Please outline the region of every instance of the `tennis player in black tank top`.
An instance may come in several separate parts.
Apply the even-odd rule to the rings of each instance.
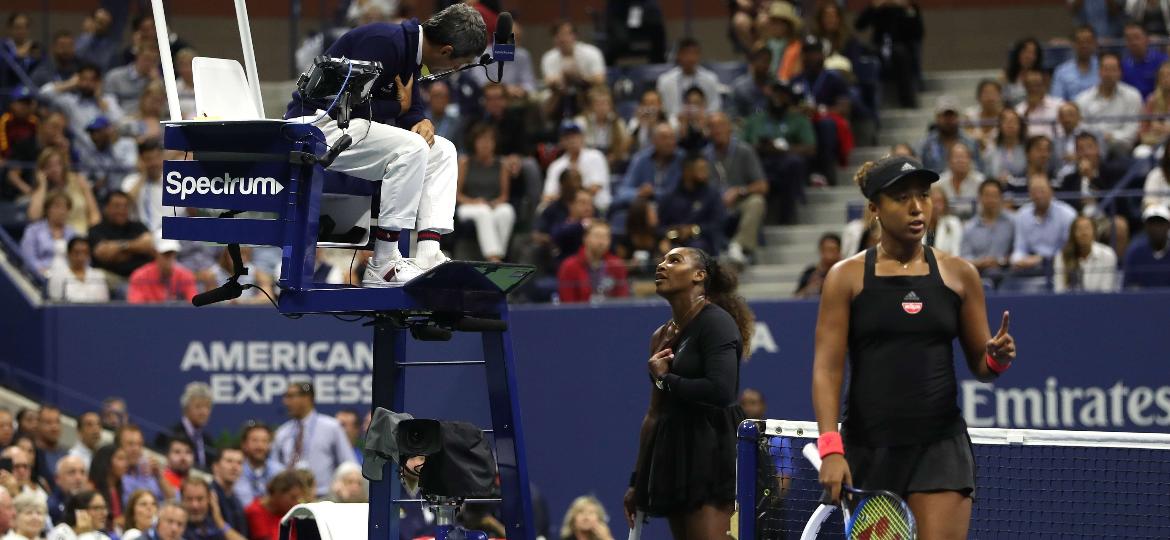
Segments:
[[[905,497],[917,520],[920,539],[966,539],[975,487],[974,460],[958,405],[951,343],[958,337],[972,375],[983,382],[996,379],[1015,358],[1015,343],[1008,331],[1009,314],[1005,311],[998,334],[990,334],[982,283],[976,269],[967,261],[923,245],[922,241],[931,212],[930,185],[940,177],[911,158],[893,156],[863,165],[856,178],[881,228],[880,244],[835,265],[827,275],[822,294],[817,328],[813,381],[813,404],[821,436],[817,444],[824,460],[819,479],[837,500],[842,483],[861,489],[885,489]],[[837,427],[847,352],[849,356],[850,380],[840,434]]]

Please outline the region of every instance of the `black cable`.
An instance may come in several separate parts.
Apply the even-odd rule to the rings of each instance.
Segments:
[[[267,299],[268,299],[275,309],[279,311],[279,307],[273,298],[264,288],[256,286],[252,284],[247,284],[242,288],[246,289],[250,288],[254,288],[262,292]],[[291,319],[298,319],[304,316],[301,314],[289,314],[281,313],[284,317]]]

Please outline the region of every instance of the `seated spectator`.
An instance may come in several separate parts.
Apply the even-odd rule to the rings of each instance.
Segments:
[[[327,500],[339,503],[368,503],[369,499],[368,490],[368,483],[362,474],[361,466],[354,462],[345,462],[338,466],[335,472]]]
[[[276,475],[268,484],[266,494],[253,500],[245,510],[249,533],[248,540],[278,540],[280,522],[284,515],[302,500],[304,496],[313,492],[306,488],[297,472],[293,470],[287,470]]]
[[[124,111],[132,111],[137,109],[139,100],[146,86],[154,80],[159,80],[161,68],[157,46],[142,48],[132,62],[112,69],[105,75],[103,83],[104,90],[116,98],[120,107]]]
[[[870,210],[868,206],[864,204],[861,217],[849,221],[842,230],[842,252],[844,257],[849,257],[876,245],[880,239],[880,227],[877,226],[876,213]]]
[[[106,201],[102,221],[89,230],[89,239],[94,259],[94,266],[127,280],[132,272],[153,260],[155,255],[155,243],[149,230],[140,222],[130,220],[129,215],[131,203],[129,196],[121,192],[113,192]]]
[[[931,188],[932,211],[931,211],[924,240],[926,245],[956,256],[961,252],[962,236],[963,227],[960,219],[951,213],[949,200],[945,192],[938,183]]]
[[[0,187],[0,200],[21,200],[32,195],[37,186],[36,166],[29,167],[27,163],[35,163],[46,149],[55,150],[68,161],[71,154],[71,143],[64,133],[69,123],[62,112],[49,109],[37,119],[35,139],[24,144],[10,145],[6,155],[0,153],[0,158],[24,163],[21,167],[14,166],[7,169],[3,183]]]
[[[541,59],[541,71],[545,85],[552,91],[548,102],[555,119],[576,115],[580,108],[577,101],[581,93],[593,86],[605,83],[606,66],[603,54],[596,46],[578,41],[575,26],[570,21],[560,21],[552,26],[554,47],[544,53]]]
[[[85,61],[94,65],[104,72],[118,65],[120,59],[121,45],[121,28],[116,28],[112,25],[114,21],[110,12],[102,7],[98,7],[87,20],[92,21],[92,25],[79,35],[76,44],[76,53]]]
[[[12,522],[12,529],[4,536],[4,540],[44,540],[43,534],[47,517],[47,509],[45,500],[32,493],[22,493],[12,498],[13,517]]]
[[[837,165],[848,163],[848,148],[843,148],[853,137],[849,123],[850,113],[850,88],[844,78],[835,71],[825,69],[824,45],[820,39],[813,36],[806,36],[802,42],[802,72],[789,83],[802,87],[801,93],[814,112],[811,117],[816,134],[817,148],[814,170],[814,185],[835,184]]]
[[[164,502],[158,512],[158,519],[154,527],[145,533],[143,537],[153,540],[184,540],[188,521],[187,511],[179,504],[172,502]]]
[[[1024,100],[1025,92],[1022,75],[1028,71],[1043,69],[1043,50],[1039,41],[1032,37],[1028,37],[1016,42],[1009,55],[1008,65],[1001,76],[1001,81],[1003,85],[1003,96],[1006,106],[1014,107]]]
[[[269,427],[259,422],[249,422],[245,427],[241,435],[241,448],[244,454],[243,470],[240,481],[236,483],[234,490],[236,495],[246,509],[255,499],[264,496],[267,489],[268,482],[283,470],[283,465],[275,461],[270,455],[272,439],[272,433]]]
[[[1062,99],[1048,94],[1043,73],[1037,70],[1029,70],[1022,75],[1025,92],[1024,99],[1017,104],[1015,109],[1024,119],[1030,135],[1044,135],[1052,139],[1055,133],[1054,129]]]
[[[35,98],[31,90],[23,86],[13,89],[7,111],[0,115],[0,162],[7,160],[21,160],[21,158],[31,156],[35,158],[37,143],[37,120]],[[4,176],[4,180],[0,182],[0,200],[14,200],[31,194],[34,185],[28,181],[21,167],[16,166],[6,169],[0,165],[0,171]]]
[[[674,191],[659,199],[659,215],[667,237],[675,247],[685,246],[699,248],[713,255],[722,252],[727,241],[723,228],[725,213],[720,191],[710,184],[710,163],[702,157],[689,157],[684,164],[682,180]]]
[[[1083,92],[1076,97],[1076,101],[1086,119],[1088,126],[1102,135],[1110,154],[1115,157],[1128,156],[1136,143],[1139,124],[1136,117],[1141,113],[1143,107],[1141,94],[1137,90],[1121,81],[1121,69],[1119,55],[1107,52],[1101,54],[1099,84]]]
[[[108,518],[101,528],[108,531],[113,529],[115,523],[119,524],[123,522],[122,517],[124,513],[123,504],[129,494],[124,488],[122,480],[128,469],[125,451],[113,445],[107,445],[99,448],[94,453],[88,475],[89,482],[93,489],[107,501],[109,506]]]
[[[1047,177],[1040,175],[1029,177],[1028,185],[1030,201],[1019,208],[1015,215],[1014,226],[1013,252],[1010,258],[1013,272],[1020,275],[1041,275],[1066,243],[1071,225],[1077,214],[1076,210],[1063,201],[1054,200],[1052,187]]]
[[[138,156],[137,171],[126,176],[119,187],[124,192],[131,198],[134,209],[134,218],[144,224],[154,234],[161,234],[162,216],[177,211],[173,208],[165,207],[162,203],[163,181],[163,151],[158,140],[148,140],[138,144]]]
[[[1143,28],[1149,34],[1165,38],[1170,31],[1170,8],[1162,2],[1128,0],[1125,4],[1125,14],[1131,21],[1140,21]]]
[[[73,202],[63,192],[52,192],[45,197],[43,214],[45,218],[27,225],[21,240],[21,251],[24,258],[39,274],[47,277],[54,267],[64,267],[67,255],[67,245],[78,233],[66,222]]]
[[[951,148],[957,143],[961,143],[967,147],[973,160],[975,168],[982,170],[983,166],[978,143],[961,132],[960,127],[958,102],[953,96],[945,95],[938,99],[935,110],[935,124],[919,147],[918,153],[925,167],[940,173],[945,170]]]
[[[104,498],[98,493],[88,490],[83,490],[70,497],[65,505],[62,520],[46,536],[46,540],[109,540],[109,536],[101,531],[108,517],[108,506]]]
[[[833,3],[822,3],[816,9],[813,19],[812,34],[821,39],[827,46],[825,51],[826,57],[826,65],[831,65],[839,56],[851,64],[862,56],[870,53],[853,34],[844,20],[843,6]],[[853,69],[843,70],[851,73]]]
[[[1014,235],[1014,224],[1011,216],[1004,211],[1004,189],[1001,183],[993,179],[987,179],[980,184],[978,213],[967,222],[963,229],[960,256],[972,263],[984,278],[996,283],[1009,261]]]
[[[1075,102],[1065,102],[1060,105],[1058,110],[1057,123],[1054,128],[1054,133],[1052,158],[1053,164],[1051,168],[1057,172],[1057,176],[1062,176],[1076,168],[1076,137],[1084,131],[1098,135],[1095,131],[1085,126],[1082,120],[1080,108]],[[1105,148],[1101,148],[1101,157],[1105,158]]]
[[[708,112],[706,108],[707,100],[703,91],[697,87],[692,87],[684,93],[684,104],[682,109],[676,117],[677,130],[679,137],[679,147],[689,154],[693,154],[702,150],[708,143]]]
[[[677,134],[668,122],[659,122],[654,128],[651,146],[640,151],[632,157],[631,161],[615,199],[616,203],[627,206],[636,198],[650,198],[657,199],[673,191],[681,180],[684,151],[678,147]]]
[[[140,145],[149,140],[162,140],[163,135],[161,122],[164,118],[165,108],[167,100],[163,83],[158,80],[152,80],[146,84],[137,103],[136,108],[124,116],[118,129],[124,135],[132,138]],[[435,126],[440,125],[436,121]],[[439,134],[438,129],[435,134]]]
[[[449,84],[443,80],[439,80],[432,83],[427,89],[427,105],[426,118],[430,120],[434,126],[435,135],[439,135],[451,141],[459,141],[462,135],[459,131],[462,127],[462,121],[459,115],[458,106],[451,103],[451,90]]]
[[[639,105],[633,117],[628,120],[627,129],[632,143],[630,151],[634,153],[651,145],[653,129],[658,123],[665,122],[673,124],[675,118],[666,115],[661,106],[661,97],[656,90],[650,89],[643,92],[640,98]]]
[[[531,215],[539,202],[543,184],[540,167],[531,156],[535,155],[535,140],[530,136],[525,117],[527,113],[523,106],[510,106],[503,85],[491,84],[482,89],[483,114],[475,118],[464,114],[464,126],[461,131],[460,141],[457,145],[462,153],[472,153],[467,137],[475,123],[483,123],[494,127],[497,134],[508,134],[497,139],[496,154],[501,157],[505,156],[521,162],[520,172],[512,174],[512,191],[518,194],[523,192],[527,208],[520,215]]]
[[[193,76],[193,59],[198,55],[191,47],[176,50],[174,62],[174,68],[177,76],[176,82],[180,111],[183,119],[192,119],[195,115],[195,102]]]
[[[72,133],[85,133],[87,127],[96,119],[103,116],[112,122],[118,122],[123,115],[122,110],[114,96],[103,92],[100,69],[92,64],[82,64],[74,76],[64,81],[46,83],[41,89],[42,95],[51,101],[53,105],[64,112],[70,121]]]
[[[1161,65],[1168,59],[1165,53],[1156,49],[1150,49],[1148,36],[1140,24],[1133,22],[1125,24],[1124,35],[1126,50],[1121,62],[1122,72],[1122,80],[1139,91],[1144,99],[1152,93],[1156,85],[1157,79],[1157,73]]]
[[[91,181],[97,200],[105,200],[110,192],[120,189],[126,176],[133,172],[138,162],[137,145],[133,138],[119,136],[114,124],[104,116],[99,116],[87,126],[88,138],[80,140],[77,145],[79,160],[78,168]]]
[[[67,155],[54,148],[46,148],[37,158],[36,179],[36,186],[29,203],[27,218],[30,222],[48,218],[46,203],[50,193],[63,194],[71,201],[67,207],[67,224],[78,234],[83,234],[99,223],[101,217],[97,210],[97,203],[93,191],[85,177],[69,170]]]
[[[660,229],[656,203],[646,199],[637,199],[631,205],[628,212],[625,233],[618,238],[614,250],[616,255],[625,262],[630,273],[642,277],[651,277],[654,273],[654,268],[670,248]]]
[[[721,110],[720,88],[721,84],[715,73],[701,66],[701,46],[698,40],[688,37],[679,41],[675,53],[677,65],[659,76],[656,85],[657,90],[662,99],[663,111],[670,116],[675,116],[681,113],[685,100],[685,95],[692,87],[698,87],[707,98],[707,112],[713,112]]]
[[[799,298],[815,298],[820,296],[823,284],[829,270],[842,259],[842,241],[839,235],[832,233],[826,233],[818,240],[818,248],[819,258],[817,263],[809,266],[803,271],[799,279],[795,296]]]
[[[621,260],[610,252],[611,240],[611,230],[608,224],[602,221],[593,221],[588,224],[580,251],[564,260],[561,264],[557,274],[559,301],[565,303],[598,302],[608,298],[617,298],[629,296],[626,268]]]
[[[594,217],[593,195],[581,188],[581,174],[573,169],[567,169],[560,174],[560,197],[546,205],[537,219],[532,236],[532,248],[529,252],[528,259],[538,266],[552,273],[559,267],[559,262],[579,249],[579,236],[571,251],[563,252],[559,251],[557,241],[563,233],[563,228],[566,224],[579,222]]]
[[[967,146],[961,143],[955,143],[950,150],[947,169],[940,174],[940,180],[935,185],[947,199],[958,199],[964,201],[955,214],[961,218],[968,217],[973,213],[970,202],[977,198],[979,185],[984,181],[985,177],[981,172],[973,169],[971,156]]]
[[[157,462],[152,460],[144,454],[145,441],[141,429],[134,424],[124,424],[118,430],[115,437],[115,443],[125,454],[127,462],[127,471],[122,480],[125,495],[143,489],[152,493],[160,501],[176,499],[177,492],[163,477],[163,473]]]
[[[111,396],[103,399],[101,413],[103,429],[108,429],[115,432],[128,423],[128,416],[124,399],[116,396]]]
[[[998,130],[1001,119],[1001,112],[1005,110],[1003,93],[1001,85],[998,81],[991,79],[984,79],[979,82],[976,92],[977,104],[970,107],[965,111],[963,121],[968,126],[964,129],[968,136],[980,142],[981,149],[987,150],[994,145],[994,141],[998,135]]]
[[[612,199],[610,188],[610,178],[608,162],[604,154],[600,150],[585,146],[585,138],[581,126],[571,121],[566,121],[560,125],[560,146],[563,153],[549,165],[543,189],[543,200],[546,204],[559,197],[560,177],[564,170],[572,169],[580,173],[583,183],[582,187],[593,195],[595,205],[603,211],[609,207]]]
[[[578,497],[572,502],[564,518],[560,533],[560,540],[613,540],[613,535],[608,527],[609,517],[600,501],[594,497],[586,495]]]
[[[1057,192],[1064,194],[1080,194],[1082,198],[1069,200],[1069,204],[1081,214],[1099,221],[1097,225],[1104,239],[1116,236],[1115,248],[1123,255],[1129,236],[1129,223],[1122,215],[1106,216],[1097,205],[1097,200],[1120,182],[1125,175],[1129,165],[1127,159],[1113,159],[1102,161],[1097,139],[1093,134],[1085,132],[1077,136],[1077,168],[1059,180],[1055,188]],[[1114,229],[1108,228],[1112,222]]]
[[[217,454],[212,437],[207,431],[207,427],[213,407],[211,388],[204,382],[192,382],[185,385],[184,390],[178,401],[181,407],[181,418],[165,432],[161,432],[155,437],[154,448],[161,453],[167,454],[172,442],[176,437],[184,439],[193,451],[193,465],[203,471],[208,471]]]
[[[800,73],[800,43],[801,29],[803,22],[793,5],[784,1],[774,2],[766,7],[766,12],[759,22],[757,34],[771,53],[771,63],[769,71],[775,79],[786,82]]]
[[[87,469],[83,460],[76,456],[65,456],[58,460],[55,469],[55,485],[47,499],[50,520],[55,524],[61,523],[66,516],[67,506],[70,498],[88,489],[87,478]]]
[[[147,49],[159,51],[158,37],[152,12],[148,10],[142,10],[130,20],[131,24],[130,44],[121,50],[120,63],[124,64],[133,63],[140,51]],[[175,32],[176,28],[169,28],[169,43],[171,52],[181,50],[189,45]]]
[[[666,58],[666,42],[665,19],[657,0],[610,0],[605,3],[606,62],[614,66],[620,58],[632,56],[645,57],[648,63],[657,64],[664,63]],[[631,47],[635,43],[644,43],[649,48],[645,55],[640,54],[638,49]]]
[[[857,17],[854,24],[857,31],[863,31],[872,26],[871,39],[872,47],[881,53],[883,79],[894,84],[900,106],[904,108],[917,108],[918,67],[915,52],[920,50],[924,34],[924,27],[921,11],[915,3],[907,1],[890,2],[875,0],[867,5]]]
[[[194,446],[191,441],[180,433],[168,438],[169,442],[164,451],[165,465],[161,476],[166,485],[175,492],[176,500],[181,497],[181,486],[188,477],[194,463]]]
[[[158,501],[153,494],[145,490],[138,490],[129,495],[129,500],[126,506],[124,525],[124,531],[120,540],[138,540],[145,537],[144,533],[149,532],[152,526],[159,517]]]
[[[732,106],[730,110],[736,119],[745,118],[766,109],[767,99],[765,93],[768,86],[774,79],[773,72],[769,71],[772,58],[771,50],[764,46],[760,46],[753,49],[748,55],[748,72],[737,77],[731,84],[731,92]]]
[[[50,490],[56,487],[55,474],[57,461],[66,455],[66,449],[61,446],[60,441],[62,429],[61,422],[61,410],[57,407],[50,404],[41,404],[37,412],[37,431],[34,439],[36,456],[35,461],[38,467],[37,473],[45,480],[47,485]]]
[[[234,485],[240,481],[242,473],[243,453],[239,448],[229,447],[216,454],[211,466],[212,478],[210,485],[214,494],[212,504],[218,504],[219,514],[227,526],[246,537],[248,533],[246,520],[242,503],[236,496],[234,492]]]
[[[1156,205],[1170,206],[1170,158],[1170,141],[1162,145],[1162,154],[1158,161],[1157,166],[1153,167],[1147,175],[1143,187],[1144,194],[1141,205],[1143,209]]]
[[[715,187],[722,192],[724,204],[737,222],[734,235],[728,247],[728,257],[737,264],[745,264],[758,249],[760,230],[763,224],[767,208],[768,181],[756,153],[748,144],[733,137],[731,122],[725,113],[715,113],[710,118],[711,143],[704,150],[704,157],[715,166]]]
[[[129,287],[127,295],[127,302],[138,304],[189,301],[198,293],[194,274],[175,260],[180,248],[178,240],[161,239],[155,242],[156,255],[153,262],[147,263],[133,271],[129,279]]]
[[[504,86],[507,95],[514,99],[525,99],[537,90],[537,83],[531,52],[523,45],[523,27],[519,21],[513,20],[513,35],[515,45],[513,59],[508,65],[503,74],[502,78],[498,83]],[[465,74],[482,89],[489,84],[488,75],[488,70],[473,70]]]
[[[192,476],[183,479],[180,486],[181,496],[181,503],[189,517],[186,531],[183,537],[186,540],[243,540],[247,538],[241,532],[234,529],[226,522],[218,505],[213,504],[213,496],[209,483],[201,478]]]
[[[31,39],[30,26],[30,19],[27,13],[15,12],[8,16],[8,38],[0,43],[0,54],[4,54],[23,74],[33,71],[41,60],[42,53],[41,44]],[[14,72],[12,67],[6,62],[0,66],[0,85],[6,80],[15,80],[19,78]]]
[[[1020,177],[1009,177],[1004,185],[1005,190],[1011,197],[1020,197],[1029,192],[1028,181],[1034,176],[1042,176],[1052,181],[1052,164],[1053,158],[1052,141],[1046,135],[1030,135],[1025,144],[1026,165],[1024,175]]]
[[[73,33],[68,30],[58,30],[53,36],[52,44],[49,53],[29,75],[33,83],[39,87],[51,82],[57,82],[70,79],[76,72],[80,64],[75,52],[75,42]]]
[[[988,175],[1006,184],[1011,177],[1019,178],[1024,177],[1027,166],[1027,160],[1024,142],[1028,137],[1027,129],[1018,113],[1011,109],[1003,109],[998,118],[998,125],[992,144],[986,149],[985,160]],[[967,193],[957,195],[964,198],[970,198],[972,194]],[[948,192],[948,196],[957,196],[952,192]]]
[[[1099,81],[1097,50],[1097,35],[1090,26],[1079,26],[1074,31],[1072,35],[1074,57],[1058,65],[1052,76],[1051,88],[1049,92],[1052,96],[1062,100],[1072,100],[1085,91],[1097,85]],[[1027,89],[1027,79],[1024,85]]]
[[[460,223],[474,222],[480,252],[486,260],[494,262],[502,261],[507,251],[516,217],[515,211],[509,202],[510,169],[519,168],[519,163],[509,158],[500,158],[495,155],[496,134],[490,126],[480,125],[474,128],[470,136],[473,155],[460,157],[457,199],[457,215]]]
[[[605,86],[597,86],[590,89],[587,95],[589,107],[572,121],[580,126],[584,135],[584,146],[601,151],[606,156],[610,170],[618,170],[624,167],[630,156],[631,141],[624,122],[615,112],[612,94]]]
[[[797,202],[804,198],[804,187],[809,179],[807,161],[816,154],[816,141],[812,125],[807,115],[799,111],[795,105],[798,98],[790,85],[775,81],[769,89],[769,103],[767,112],[757,113],[746,120],[742,128],[741,139],[755,149],[764,167],[769,183],[768,214],[781,224],[789,224],[795,222]]]
[[[0,458],[5,458],[12,461],[12,471],[8,478],[4,478],[5,483],[4,487],[12,494],[18,497],[25,494],[30,494],[43,504],[48,500],[48,493],[42,485],[33,479],[35,448],[22,448],[18,441],[23,437],[19,435],[14,440],[14,444],[0,451]]]
[[[77,236],[70,239],[67,245],[66,264],[51,267],[47,277],[48,283],[47,288],[50,300],[78,303],[100,303],[109,301],[109,291],[104,273],[90,266],[90,247],[87,238]]]
[[[1118,289],[1117,276],[1117,256],[1110,247],[1095,240],[1097,233],[1095,223],[1092,219],[1081,215],[1072,222],[1068,240],[1059,255],[1055,256],[1053,275],[1055,293],[1075,292],[1113,292]]]
[[[1170,111],[1170,61],[1159,67],[1157,74],[1157,83],[1155,88],[1148,97],[1142,113],[1156,117],[1143,119],[1140,125],[1140,142],[1153,147],[1161,145],[1170,135]]]
[[[1142,215],[1144,223],[1144,234],[1134,239],[1125,255],[1123,264],[1124,272],[1123,284],[1126,289],[1164,288],[1170,286],[1170,242],[1170,209],[1159,203],[1145,208]]]

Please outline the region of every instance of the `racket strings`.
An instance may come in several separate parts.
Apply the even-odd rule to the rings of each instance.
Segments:
[[[878,493],[864,497],[854,510],[849,531],[851,540],[913,540],[915,536],[915,528],[911,517],[901,502],[888,494]]]

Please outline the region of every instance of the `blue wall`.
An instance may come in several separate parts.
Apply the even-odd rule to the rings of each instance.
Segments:
[[[289,321],[269,308],[61,306],[27,311],[43,318],[46,348],[22,344],[17,363],[61,384],[43,395],[73,413],[92,407],[92,402],[108,395],[126,396],[131,412],[147,425],[171,425],[179,415],[178,397],[187,381],[210,381],[217,395],[211,426],[217,432],[236,429],[245,419],[282,420],[279,397],[290,376],[314,377],[324,412],[349,405],[361,409],[368,403],[371,329],[322,315]],[[611,307],[521,307],[513,312],[512,327],[532,478],[547,496],[554,521],[558,521],[573,497],[593,491],[606,503],[615,532],[621,535],[620,498],[633,463],[637,430],[649,396],[645,365],[649,333],[669,316],[664,304]],[[997,324],[999,311],[1009,308],[1020,354],[1017,364],[995,386],[962,380],[961,404],[971,425],[1164,432],[1170,424],[1170,371],[1167,367],[1170,293],[990,298],[989,310]],[[742,369],[743,385],[761,389],[769,400],[769,417],[811,420],[809,388],[816,306],[814,302],[759,302],[752,304],[759,320],[755,353]],[[408,410],[418,415],[489,423],[481,366],[411,370],[407,384]],[[479,336],[466,335],[444,344],[410,342],[412,360],[479,359]],[[7,320],[0,334],[0,351],[36,339],[35,324]],[[648,537],[663,535],[660,523]]]

